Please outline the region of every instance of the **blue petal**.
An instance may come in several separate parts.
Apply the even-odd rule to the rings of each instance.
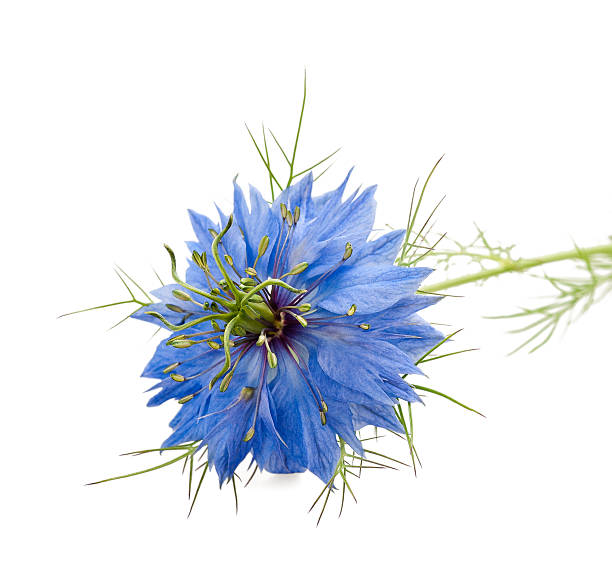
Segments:
[[[408,268],[386,265],[378,265],[372,264],[368,266],[343,266],[327,281],[322,284],[316,303],[326,309],[338,314],[345,313],[354,303],[360,312],[367,313],[373,313],[387,309],[396,303],[405,295],[416,291],[423,279],[431,273],[431,268]]]
[[[409,402],[423,402],[419,396],[406,381],[405,381],[397,374],[388,374],[383,379],[383,384],[382,386],[385,391],[390,397],[405,400]]]
[[[326,482],[331,478],[340,456],[340,452],[335,434],[329,427],[322,425],[318,407],[304,379],[300,373],[295,362],[287,352],[279,349],[277,353],[279,378],[272,390],[272,394],[277,411],[277,429],[288,447],[286,451],[290,460],[296,461]]]
[[[222,239],[219,245],[219,254],[222,260],[227,255],[232,256],[236,269],[243,271],[247,266],[246,261],[247,259],[246,246],[238,225],[234,222]],[[229,219],[217,206],[217,208],[221,221],[221,229],[226,226]],[[211,253],[209,260],[214,259]],[[224,268],[229,268],[224,263]]]
[[[220,485],[232,476],[236,468],[249,452],[251,443],[243,440],[251,424],[252,417],[255,407],[255,398],[253,397],[247,400],[235,399],[236,404],[228,408],[227,412],[221,419],[203,438],[203,442],[207,444],[209,467],[217,469]]]
[[[350,408],[353,415],[353,424],[357,430],[367,425],[371,425],[402,434],[404,431],[394,412],[393,408],[386,405],[369,404],[368,406],[355,403],[351,403]]]
[[[306,469],[294,459],[290,458],[286,450],[287,446],[276,427],[275,409],[273,400],[269,393],[268,385],[264,381],[255,432],[252,442],[252,452],[258,466],[272,473],[291,473],[302,472]]]
[[[375,187],[370,187],[358,196],[354,194],[342,204],[319,218],[305,222],[301,227],[297,225],[288,263],[288,269],[300,262],[309,262],[309,267],[302,278],[314,278],[326,272],[342,258],[346,243],[350,242],[355,250],[359,250],[366,242],[374,220],[376,204],[374,198]]]
[[[361,266],[371,261],[375,263],[386,262],[391,265],[397,256],[405,235],[405,230],[396,230],[388,233],[372,241],[366,243],[359,252],[354,253],[354,262],[358,261]]]
[[[353,450],[359,455],[364,456],[364,451],[361,442],[356,436],[353,416],[349,404],[327,397],[326,402],[328,407],[327,418],[327,426],[337,434],[341,438],[350,445]]]
[[[204,251],[209,251],[212,243],[212,237],[209,230],[212,229],[217,232],[219,231],[219,227],[211,219],[190,209],[188,211],[193,229],[199,242],[203,248]]]
[[[312,172],[309,172],[300,180],[283,191],[275,200],[272,206],[273,211],[276,215],[280,215],[280,205],[285,204],[291,212],[296,207],[300,207],[300,211],[304,210],[307,214],[307,207],[309,206],[312,192],[313,178]]]
[[[262,238],[267,235],[270,240],[268,249],[258,261],[257,268],[260,277],[265,278],[269,275],[269,263],[280,229],[278,217],[274,215],[268,204],[257,189],[250,187],[250,199],[251,211],[249,212],[244,195],[239,186],[235,183],[234,194],[234,212],[238,225],[244,236],[248,266],[253,266],[257,256],[259,244]]]
[[[306,213],[306,218],[310,219],[320,217],[325,217],[333,208],[339,204],[346,188],[349,179],[353,171],[353,168],[351,168],[341,185],[336,189],[318,196],[312,197],[309,207],[311,210]]]
[[[311,354],[316,354],[317,362],[326,374],[336,381],[350,385],[355,383],[355,368],[359,368],[359,380],[363,386],[373,387],[380,384],[381,378],[388,374],[401,373],[422,374],[409,357],[394,345],[381,339],[375,333],[369,334],[358,328],[351,328],[345,325],[332,325],[314,328],[298,338],[303,342],[307,342]]]
[[[341,382],[335,380],[326,373],[320,366],[315,353],[310,354],[309,364],[310,374],[322,393],[324,400],[333,399],[347,403],[352,402],[366,403],[373,402],[392,405],[392,402],[384,390],[382,380],[376,376],[372,378],[360,378],[356,379],[349,375]]]

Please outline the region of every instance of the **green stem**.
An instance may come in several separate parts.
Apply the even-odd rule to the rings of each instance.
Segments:
[[[421,292],[432,293],[438,293],[455,287],[480,281],[507,273],[512,272],[523,272],[529,269],[546,264],[568,260],[583,260],[588,257],[601,256],[605,256],[612,257],[612,244],[600,245],[588,248],[579,248],[534,258],[510,260],[505,263],[493,268],[462,276],[422,287]]]

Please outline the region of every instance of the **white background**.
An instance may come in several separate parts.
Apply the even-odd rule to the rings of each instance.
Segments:
[[[469,237],[474,220],[503,242],[516,242],[525,256],[604,241],[612,231],[610,20],[605,2],[125,2],[13,2],[0,8],[0,149],[2,204],[3,473],[2,477],[3,575],[35,575],[328,574],[495,575],[610,575],[610,401],[610,302],[603,303],[540,353],[506,357],[515,343],[503,322],[481,320],[483,315],[511,312],[548,287],[508,278],[461,291],[467,298],[449,300],[429,312],[428,319],[465,328],[457,345],[481,350],[428,365],[431,384],[486,412],[485,420],[434,397],[416,411],[416,442],[425,467],[418,473],[372,471],[354,485],[360,504],[348,504],[340,521],[335,499],[320,527],[306,512],[321,483],[307,475],[275,478],[264,474],[240,494],[240,514],[234,515],[232,490],[218,491],[211,476],[189,521],[186,482],[177,469],[91,488],[83,483],[159,462],[154,458],[118,457],[120,452],[156,446],[166,437],[174,405],[148,410],[139,374],[155,346],[149,326],[132,321],[109,333],[104,330],[130,310],[97,312],[56,321],[59,313],[124,297],[111,268],[116,261],[151,288],[155,286],[151,265],[168,277],[162,242],[178,247],[191,236],[185,208],[211,212],[214,200],[229,211],[232,177],[266,188],[266,177],[244,130],[243,120],[258,130],[263,119],[288,143],[295,129],[304,66],[309,70],[309,96],[299,162],[302,166],[343,145],[335,167],[319,181],[321,191],[333,187],[354,164],[354,185],[379,183],[379,225],[404,226],[411,186],[445,153],[431,187],[430,202],[447,195],[438,227],[458,238]]]

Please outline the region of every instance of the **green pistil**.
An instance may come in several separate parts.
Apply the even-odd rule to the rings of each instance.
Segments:
[[[178,275],[176,269],[176,258],[174,253],[168,245],[164,245],[171,259],[171,270],[173,279],[180,285],[189,290],[221,305],[227,308],[233,303],[216,295],[202,291],[182,281]]]
[[[218,247],[219,243],[232,226],[233,222],[233,215],[230,216],[226,225],[219,234],[215,235],[212,245],[212,250],[215,261],[235,299],[237,304],[239,304],[241,299],[241,294],[236,287],[230,277],[223,264],[219,255]]]
[[[308,292],[304,289],[298,289],[287,284],[279,279],[269,279],[262,282],[255,287],[251,290],[243,297],[246,302],[251,297],[263,289],[269,286],[278,286],[287,290],[294,293],[301,294]]]
[[[168,328],[173,331],[183,330],[197,325],[203,322],[214,319],[227,320],[232,318],[232,313],[227,313],[208,315],[180,325],[175,325],[166,320],[161,314],[154,311],[146,312],[149,315],[159,320]]]
[[[211,381],[209,387],[212,388],[217,380],[223,376],[225,372],[229,369],[231,365],[230,340],[230,336],[233,328],[239,320],[239,316],[236,316],[227,323],[224,331],[223,340],[223,346],[224,350],[225,360],[223,367]]]
[[[306,293],[306,289],[298,289],[284,282],[281,278],[300,274],[308,267],[308,263],[300,263],[280,278],[270,278],[264,281],[254,278],[257,274],[254,268],[258,260],[268,249],[269,239],[266,235],[260,241],[257,258],[253,266],[245,269],[244,274],[249,275],[242,278],[231,255],[225,254],[223,260],[219,253],[219,245],[233,224],[233,215],[230,215],[227,223],[220,233],[213,231],[212,254],[223,279],[219,282],[210,275],[205,254],[192,253],[194,260],[201,269],[228,294],[222,293],[217,287],[205,292],[182,281],[176,271],[176,259],[172,250],[166,245],[171,261],[173,278],[181,286],[214,302],[198,303],[189,294],[179,290],[173,291],[173,295],[180,300],[197,304],[212,313],[179,325],[172,324],[161,314],[153,311],[146,313],[158,319],[168,328],[174,331],[184,330],[210,320],[214,330],[188,335],[178,335],[169,339],[167,344],[179,348],[185,348],[198,344],[205,343],[212,348],[219,350],[223,347],[224,357],[223,367],[209,382],[210,389],[221,378],[221,391],[227,389],[239,361],[249,348],[243,349],[232,369],[230,348],[252,341],[231,341],[231,336],[246,337],[259,334],[258,345],[265,344],[267,349],[267,363],[272,368],[277,367],[277,357],[269,346],[268,339],[273,338],[282,330],[284,312],[272,310],[267,303],[267,287],[278,287],[299,295]],[[283,204],[285,220],[290,227],[299,221],[299,209],[292,215]],[[225,321],[221,343],[218,336],[212,336],[196,341],[193,337],[222,332],[217,320]],[[304,327],[308,322],[301,316],[290,311],[286,311]],[[240,279],[238,286],[230,277],[225,265],[229,266]],[[310,305],[291,307],[305,313],[310,309]],[[172,373],[173,380],[184,379],[182,375]],[[170,310],[184,312],[179,307],[171,304]],[[169,372],[180,365],[174,364],[165,369]],[[191,401],[192,396],[188,395],[183,402]]]

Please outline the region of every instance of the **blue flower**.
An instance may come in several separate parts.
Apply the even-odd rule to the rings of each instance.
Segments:
[[[217,471],[221,483],[229,478],[248,454],[260,468],[277,474],[310,471],[326,482],[332,477],[340,455],[339,438],[364,455],[356,432],[367,424],[402,433],[393,408],[399,399],[418,403],[419,397],[400,375],[421,373],[415,362],[443,338],[416,313],[438,300],[437,296],[415,294],[430,269],[393,266],[405,232],[396,230],[369,241],[375,216],[374,186],[342,199],[349,176],[336,190],[313,197],[311,174],[283,192],[270,206],[256,189],[250,188],[250,209],[241,188],[234,183],[234,213],[228,217],[219,210],[220,227],[204,215],[189,211],[197,241],[187,243],[192,253],[184,283],[177,274],[175,256],[169,248],[176,283],[153,292],[160,302],[144,307],[132,316],[171,329],[172,335],[160,344],[142,376],[158,379],[150,407],[175,398],[182,406],[170,424],[174,431],[163,447],[194,441],[207,448],[209,465]]]

